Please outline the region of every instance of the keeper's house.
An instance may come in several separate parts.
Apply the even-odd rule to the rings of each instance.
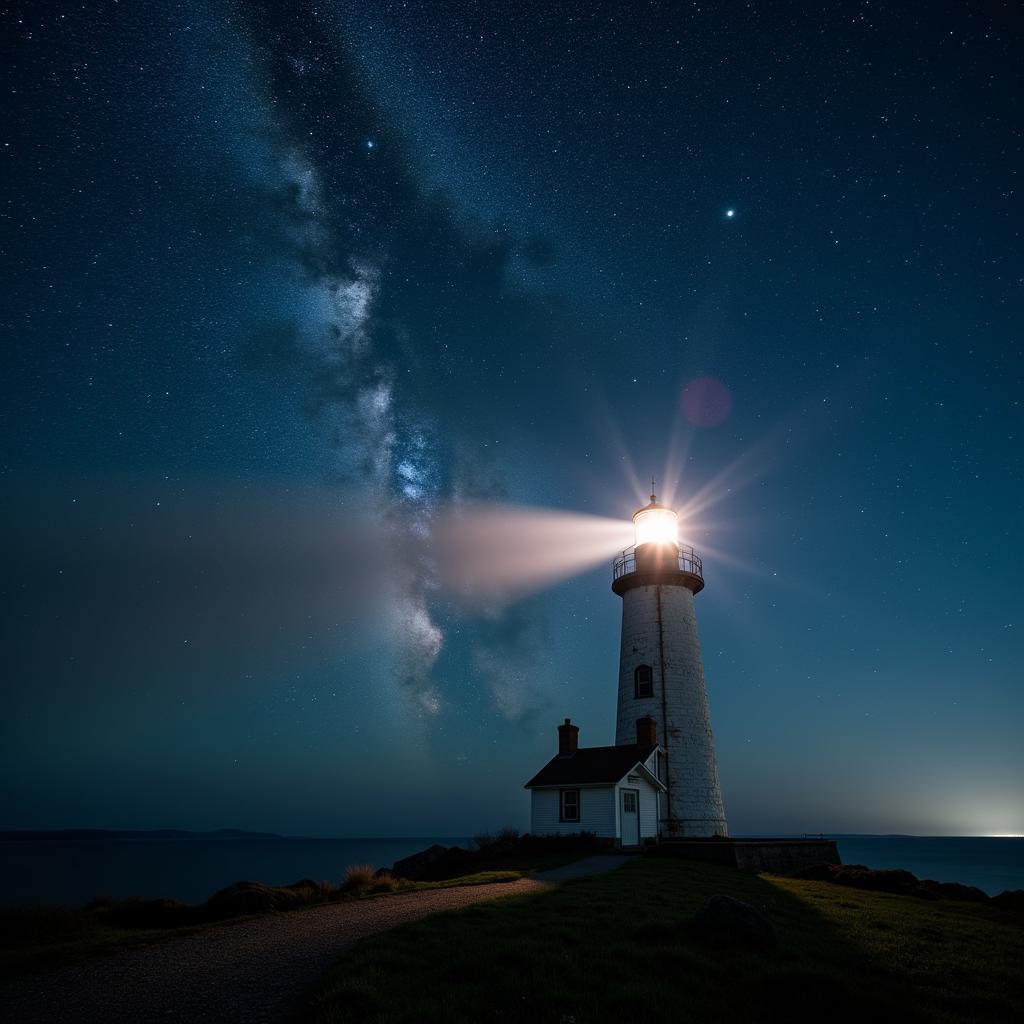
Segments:
[[[664,774],[664,756],[656,740],[656,727],[653,719],[646,717],[637,721],[637,743],[588,748],[578,748],[578,728],[567,719],[558,727],[559,751],[526,785],[532,795],[531,832],[536,835],[568,834],[585,831],[612,841],[616,846],[635,847],[659,835],[659,821],[666,787],[658,776]]]

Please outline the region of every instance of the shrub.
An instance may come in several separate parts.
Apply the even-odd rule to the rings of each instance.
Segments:
[[[0,907],[0,948],[4,949],[47,944],[64,940],[71,941],[88,934],[92,926],[89,914],[73,907],[65,906],[32,906],[6,905]]]
[[[296,901],[301,905],[310,905],[329,901],[336,897],[339,891],[338,887],[328,881],[319,881],[305,878],[284,887],[294,894]]]
[[[376,870],[373,866],[366,864],[355,864],[349,866],[346,870],[341,886],[342,892],[351,892],[369,888],[375,881]]]
[[[375,875],[369,890],[371,893],[392,892],[396,891],[400,887],[396,878],[388,871],[381,871]]]
[[[500,830],[494,835],[487,833],[476,836],[473,841],[475,847],[479,854],[488,857],[496,857],[512,855],[518,852],[520,847],[520,834],[518,829],[507,827]]]
[[[90,909],[111,924],[119,927],[132,928],[175,928],[196,923],[197,919],[196,907],[173,899],[159,899],[127,898],[100,902],[95,901],[90,905]]]
[[[595,832],[582,831],[577,833],[541,835],[527,834],[521,837],[519,841],[519,847],[522,852],[555,854],[585,852],[596,850],[602,846]]]

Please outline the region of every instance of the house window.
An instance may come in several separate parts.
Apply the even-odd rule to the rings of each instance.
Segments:
[[[634,684],[635,698],[648,698],[653,696],[653,671],[651,667],[646,665],[641,665],[636,668],[634,672]]]
[[[560,791],[560,821],[567,822],[579,822],[579,789],[564,789]]]

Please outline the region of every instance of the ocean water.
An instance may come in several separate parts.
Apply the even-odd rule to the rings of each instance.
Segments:
[[[1024,889],[1024,837],[933,837],[841,835],[835,837],[843,863],[860,864],[877,869],[903,868],[910,871],[920,878],[974,885],[991,896],[1008,889]]]
[[[274,885],[288,884],[304,877],[320,880],[340,881],[347,866],[360,863],[389,867],[396,861],[436,843],[467,846],[469,839],[443,837],[383,839],[247,838],[225,839],[127,839],[0,841],[0,904],[83,904],[98,895],[155,897],[170,897],[189,902],[202,902],[216,891],[239,880],[255,880]]]
[[[97,895],[157,897],[171,897],[190,902],[201,902],[218,889],[239,880],[248,879],[283,885],[305,877],[338,881],[349,864],[364,863],[382,867],[432,844],[468,845],[466,837],[434,838],[378,839],[241,838],[233,839],[137,839],[0,841],[0,903],[49,903],[82,904]],[[907,868],[919,877],[975,885],[991,895],[1006,889],[1024,888],[1024,838],[926,837],[835,835],[843,861],[878,868]]]

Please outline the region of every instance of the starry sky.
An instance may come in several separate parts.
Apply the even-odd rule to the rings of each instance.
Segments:
[[[705,562],[706,590],[696,599],[725,806],[733,832],[1024,833],[1022,318],[1020,43],[1012,5],[425,2],[182,3],[4,4],[2,404],[4,675],[0,752],[0,827],[243,828],[312,835],[460,835],[529,821],[524,783],[555,750],[555,724],[571,715],[586,746],[613,743],[620,603],[610,590],[611,559],[654,474]],[[535,542],[524,554],[499,519],[473,554],[482,573],[509,551],[539,582],[509,592],[463,593],[445,585],[445,554],[478,508],[528,509]],[[600,550],[545,576],[562,551],[589,537]]]

